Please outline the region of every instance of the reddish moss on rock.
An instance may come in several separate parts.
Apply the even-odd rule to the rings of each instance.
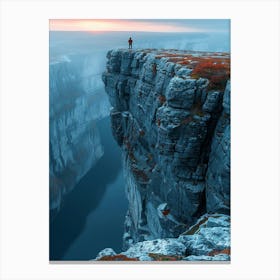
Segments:
[[[224,90],[227,81],[230,77],[230,57],[228,53],[220,53],[198,52],[197,54],[187,53],[178,53],[180,52],[173,53],[165,52],[161,52],[155,57],[158,59],[164,57],[168,59],[168,62],[172,62],[178,64],[186,66],[188,68],[193,70],[191,77],[196,79],[203,78],[207,78],[209,81],[208,90]]]
[[[162,214],[165,216],[166,216],[170,213],[170,209],[164,209],[166,210],[162,210]]]
[[[173,255],[175,256],[167,255],[160,254],[154,253],[149,253],[148,255],[156,261],[177,261],[182,259],[182,257],[180,256]]]
[[[204,217],[200,222],[191,227],[184,233],[182,234],[185,235],[192,235],[198,232],[200,225],[204,224],[208,219],[210,217]]]
[[[104,256],[97,260],[100,261],[139,261],[139,259],[137,258],[130,258],[125,255],[121,254],[117,254],[119,255],[109,256]]]
[[[157,125],[160,126],[161,124],[161,122],[159,118],[157,121]]]
[[[230,247],[228,248],[226,248],[222,250],[214,250],[209,253],[208,252],[208,256],[214,256],[220,254],[225,254],[230,255],[231,250]]]
[[[163,95],[159,95],[158,98],[159,101],[162,106],[165,102],[166,100],[166,97]]]
[[[204,61],[199,61],[194,68],[191,77],[197,79],[200,77],[203,78],[207,78],[209,81],[208,90],[224,90],[226,85],[227,80],[230,78],[230,66],[229,59],[218,59],[212,58],[214,59],[208,59]]]
[[[142,179],[143,182],[147,182],[149,181],[149,177],[147,175],[144,171],[139,169],[135,167],[132,167],[132,171],[135,177],[140,178],[138,179]]]

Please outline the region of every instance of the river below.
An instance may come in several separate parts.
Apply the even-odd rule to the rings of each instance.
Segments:
[[[104,149],[104,154],[101,158],[81,180],[69,194],[65,196],[59,212],[54,217],[50,216],[50,260],[89,260],[95,258],[98,252],[105,248],[110,247],[117,251],[121,251],[122,247],[122,237],[124,229],[124,221],[128,203],[125,194],[123,172],[121,162],[121,151],[117,144],[113,138],[110,125],[110,118],[108,117],[98,121],[96,125],[99,130],[102,144]]]

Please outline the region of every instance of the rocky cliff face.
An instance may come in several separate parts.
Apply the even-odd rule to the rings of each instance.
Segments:
[[[137,242],[162,238],[177,237],[191,227],[202,215],[214,213],[229,215],[230,207],[230,86],[228,79],[229,55],[224,53],[214,53],[149,50],[140,51],[114,50],[108,52],[107,70],[103,75],[103,79],[110,102],[113,107],[111,111],[112,130],[116,140],[123,150],[124,166],[127,181],[126,191],[129,202],[129,207],[125,223],[124,248],[127,249]]]
[[[49,168],[50,180],[50,210],[59,209],[63,195],[70,191],[74,186],[103,154],[103,149],[100,139],[99,132],[95,124],[96,120],[105,116],[108,114],[109,106],[107,98],[103,95],[101,90],[98,91],[98,77],[89,72],[93,64],[91,57],[79,56],[73,56],[63,60],[50,63],[49,74],[50,72],[50,83],[49,87],[50,91],[49,141],[50,164]]]

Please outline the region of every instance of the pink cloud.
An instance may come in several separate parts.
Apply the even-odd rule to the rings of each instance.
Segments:
[[[153,21],[125,20],[115,20],[97,19],[89,20],[79,19],[75,20],[71,19],[51,19],[49,22],[50,30],[55,31],[136,31],[159,32],[196,32],[203,31],[196,28],[189,26],[176,26],[176,24],[171,24],[166,21],[166,23]]]

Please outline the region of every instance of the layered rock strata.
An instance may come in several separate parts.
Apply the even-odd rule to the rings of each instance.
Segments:
[[[87,66],[89,58],[82,56],[73,56],[65,61],[52,62],[49,67],[50,81],[49,88],[50,92],[49,99],[50,106],[49,123],[49,153],[50,159],[49,163],[50,195],[50,209],[56,211],[59,209],[63,196],[75,187],[75,185],[103,155],[103,148],[98,129],[96,125],[96,121],[108,115],[109,106],[107,98],[103,90],[98,89],[97,76],[88,74],[88,68],[94,67],[91,65]]]
[[[113,50],[108,52],[107,71],[102,75],[106,91],[112,106],[111,113],[112,130],[116,140],[123,150],[124,166],[126,181],[126,191],[129,202],[129,207],[125,222],[124,249],[128,249],[136,243],[161,238],[177,238],[194,224],[202,215],[214,213],[229,215],[230,207],[230,83],[227,76],[223,75],[229,60],[228,54],[222,53],[214,53],[156,50],[148,50],[135,51],[123,50]],[[209,79],[209,69],[214,72]]]

